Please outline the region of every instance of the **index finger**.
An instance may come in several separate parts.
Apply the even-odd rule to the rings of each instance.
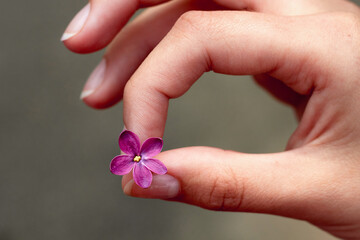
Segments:
[[[181,97],[203,73],[210,70],[221,73],[237,75],[252,75],[264,73],[268,73],[281,80],[289,87],[299,94],[309,94],[314,87],[316,89],[315,78],[297,78],[297,74],[300,68],[302,76],[310,75],[321,61],[323,64],[325,60],[319,58],[326,55],[329,47],[326,43],[319,47],[316,37],[327,37],[317,26],[321,26],[322,17],[283,17],[258,13],[229,11],[225,12],[218,11],[212,12],[205,12],[195,11],[184,14],[170,32],[146,59],[126,85],[124,95],[124,123],[128,129],[137,133],[142,140],[151,137],[161,137],[164,131],[169,99]],[[314,37],[310,39],[309,35]]]

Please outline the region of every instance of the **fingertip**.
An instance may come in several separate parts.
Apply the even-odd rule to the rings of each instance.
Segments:
[[[60,40],[61,41],[63,42],[67,40],[76,35],[76,33],[70,33],[64,32]]]
[[[130,80],[125,87],[124,94],[124,123],[128,126],[130,130],[136,132],[140,138],[142,142],[149,138],[156,137],[162,137],[165,129],[169,99],[163,94],[146,87],[149,85],[139,83],[135,84]]]
[[[61,39],[66,47],[70,50],[76,53],[90,53],[101,49],[108,45],[120,30],[128,21],[135,12],[138,7],[138,1],[131,0],[129,1],[96,1],[92,0],[90,8],[90,3],[85,6],[71,21]]]
[[[117,104],[122,99],[122,95],[120,92],[118,96],[114,95],[108,96],[105,95],[106,93],[102,91],[101,92],[96,91],[96,92],[82,98],[80,98],[86,105],[92,108],[100,110],[109,108]]]
[[[90,20],[91,12],[92,8],[90,3],[88,3],[79,11],[71,21],[63,34],[60,39],[68,49],[74,52],[79,53],[88,53],[98,50],[91,47],[92,37],[85,33],[85,37],[89,39],[86,41],[83,40],[84,36],[83,32],[87,30],[87,24]]]
[[[80,99],[86,104],[91,107],[97,109],[104,109],[110,107],[114,105],[122,99],[123,93],[123,83],[114,78],[112,73],[114,69],[108,68],[107,59],[103,58],[96,68],[93,71],[90,75],[80,95]]]
[[[83,7],[75,16],[71,21],[67,27],[64,33],[61,38],[61,41],[65,41],[71,38],[80,32],[85,25],[91,10],[90,3],[89,3]]]
[[[89,90],[84,90],[82,91],[80,96],[80,100],[83,100],[89,96],[93,93],[94,93],[95,90],[93,89]]]

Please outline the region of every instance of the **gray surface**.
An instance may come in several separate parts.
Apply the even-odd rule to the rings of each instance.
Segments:
[[[122,104],[105,111],[95,111],[85,106],[78,99],[83,83],[100,58],[101,54],[82,56],[71,53],[65,49],[58,39],[72,17],[86,2],[77,0],[1,1],[0,6],[0,27],[2,34],[0,41],[0,134],[0,240],[28,239],[182,239],[333,239],[328,235],[306,223],[277,217],[253,214],[212,212],[187,205],[156,200],[147,200],[131,198],[122,194],[120,177],[112,176],[108,170],[109,160],[118,153],[117,138],[122,128]],[[165,149],[194,145],[207,145],[247,152],[268,152],[281,151],[284,147],[287,139],[296,126],[296,122],[290,109],[278,103],[260,89],[247,77],[231,77],[212,74],[206,74],[183,98],[171,102],[165,137]]]

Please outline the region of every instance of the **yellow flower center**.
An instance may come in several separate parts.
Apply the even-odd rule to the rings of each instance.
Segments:
[[[138,162],[141,160],[141,156],[135,156],[133,160],[133,161]]]

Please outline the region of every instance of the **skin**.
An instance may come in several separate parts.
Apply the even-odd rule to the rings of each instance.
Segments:
[[[180,183],[180,191],[170,200],[183,202],[214,210],[258,212],[278,215],[305,220],[338,237],[345,239],[360,239],[360,123],[360,104],[359,100],[360,86],[360,10],[355,4],[341,0],[241,0],[202,0],[198,1],[180,0],[166,2],[162,0],[132,0],[126,1],[91,0],[91,11],[83,30],[63,43],[72,51],[82,53],[92,52],[108,46],[105,56],[107,67],[102,85],[92,94],[83,99],[85,103],[94,108],[106,108],[123,99],[124,103],[124,123],[128,129],[137,133],[142,140],[151,137],[161,137],[164,132],[169,99],[181,97],[205,71],[236,75],[254,75],[256,81],[277,98],[293,107],[299,119],[299,126],[289,139],[286,151],[272,154],[249,154],[204,147],[182,148],[161,153],[156,158],[164,162],[168,169],[168,174]],[[154,189],[141,189],[133,184],[124,191],[131,196],[161,198]],[[132,14],[139,8],[153,5],[127,26],[123,27]],[[131,176],[123,177],[124,189],[131,180]],[[250,10],[246,11],[229,11],[225,10]]]

